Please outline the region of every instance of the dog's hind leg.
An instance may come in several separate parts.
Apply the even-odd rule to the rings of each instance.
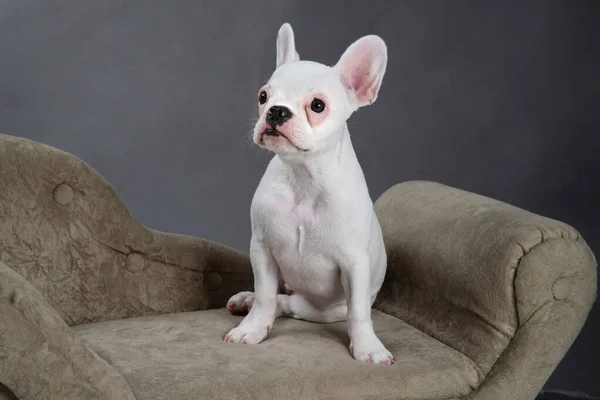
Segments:
[[[323,309],[318,308],[311,303],[304,297],[298,294],[290,295],[277,295],[278,315],[285,315],[297,319],[320,323],[330,323],[340,321],[345,321],[347,317],[347,306],[345,302]]]
[[[234,315],[246,315],[252,307],[254,303],[255,297],[255,293],[248,291],[244,291],[238,293],[230,298],[227,303],[226,307],[229,312]]]
[[[347,307],[345,302],[323,309],[317,308],[304,297],[291,291],[292,295],[282,294],[277,294],[277,308],[276,317],[284,315],[297,319],[320,323],[329,323],[346,320],[347,312]],[[252,307],[255,299],[254,292],[245,291],[237,294],[231,297],[227,304],[227,308],[231,314],[238,315],[246,315]]]

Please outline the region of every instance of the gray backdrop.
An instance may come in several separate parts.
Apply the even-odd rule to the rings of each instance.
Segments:
[[[0,132],[31,138],[71,152],[88,162],[110,181],[132,212],[146,225],[161,230],[200,236],[246,250],[250,239],[249,206],[253,192],[270,157],[245,138],[256,116],[256,90],[267,80],[275,65],[275,36],[280,25],[288,20],[294,28],[300,57],[332,65],[350,43],[366,33],[380,34],[389,45],[389,64],[378,101],[351,117],[350,129],[374,199],[394,183],[412,179],[428,179],[487,195],[574,225],[600,256],[600,184],[599,138],[600,49],[600,2],[582,1],[493,2],[489,1],[346,1],[276,1],[0,0]],[[550,388],[574,389],[600,395],[600,311],[597,305],[581,335],[548,384]]]

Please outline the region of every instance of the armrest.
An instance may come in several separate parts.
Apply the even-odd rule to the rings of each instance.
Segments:
[[[432,182],[412,181],[393,186],[376,201],[375,208],[382,227],[388,256],[388,273],[375,307],[398,317],[466,355],[476,362],[485,378],[473,398],[491,398],[530,399],[534,397],[568,349],[581,329],[596,297],[596,261],[592,252],[576,230],[565,224],[495,200]]]
[[[225,307],[227,300],[233,295],[241,291],[251,290],[253,286],[253,274],[248,254],[225,245],[197,237],[148,230],[151,235],[151,239],[131,243],[128,247],[135,252],[128,255],[128,262],[131,263],[131,254],[135,254],[139,261],[147,264],[144,274],[138,274],[138,278],[144,280],[148,286],[154,285],[157,296],[153,299],[145,298],[145,293],[141,291],[140,298],[152,305],[154,311],[163,312],[171,312],[192,311]],[[175,275],[165,274],[171,270]]]
[[[123,377],[78,338],[35,288],[22,277],[0,261],[0,381],[8,387],[22,400],[36,399],[95,400],[135,400],[133,393]]]

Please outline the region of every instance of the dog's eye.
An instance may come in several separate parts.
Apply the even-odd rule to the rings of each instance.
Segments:
[[[264,91],[262,91],[259,95],[259,102],[261,105],[266,103],[267,99],[267,93]]]
[[[325,109],[325,103],[321,100],[317,98],[314,98],[311,104],[311,110],[316,113],[320,113],[324,111]]]

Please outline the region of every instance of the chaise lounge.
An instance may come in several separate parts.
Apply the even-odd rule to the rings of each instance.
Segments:
[[[349,354],[345,323],[317,324],[281,317],[267,340],[260,345],[238,345],[223,342],[223,335],[241,319],[223,309],[229,296],[252,287],[253,278],[247,254],[203,239],[155,231],[139,223],[121,203],[112,187],[92,168],[71,154],[27,139],[0,134],[0,399],[38,400],[263,399],[446,399],[507,400],[533,399],[576,338],[596,297],[596,259],[580,234],[569,225],[484,197],[433,182],[415,181],[395,185],[377,199],[375,207],[382,226],[389,260],[386,280],[373,309],[375,331],[397,360],[391,368],[357,362]]]

